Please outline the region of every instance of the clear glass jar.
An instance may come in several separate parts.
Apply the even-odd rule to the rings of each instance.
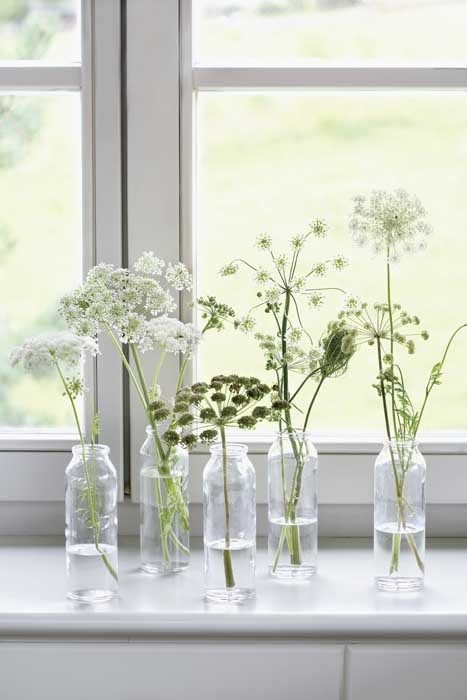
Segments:
[[[225,448],[219,444],[211,447],[211,456],[204,470],[203,477],[204,511],[204,557],[205,591],[208,600],[239,602],[255,595],[256,523],[256,477],[254,469],[247,455],[247,446],[238,444],[227,444]]]
[[[140,475],[140,532],[141,566],[144,571],[156,574],[168,574],[181,571],[188,566],[190,556],[189,523],[188,465],[189,459],[187,450],[179,446],[167,446],[152,427],[146,427],[147,437],[141,448],[142,464]]]
[[[317,560],[318,507],[317,498],[318,456],[309,431],[296,430],[286,431],[278,432],[268,454],[268,519],[269,525],[268,548],[270,575],[281,578],[308,578],[316,574]]]
[[[66,539],[67,593],[69,598],[84,602],[98,602],[110,599],[118,593],[117,506],[117,473],[109,458],[109,446],[85,444],[84,448],[79,444],[72,448],[72,458],[65,472]]]
[[[425,566],[425,498],[426,463],[415,441],[393,441],[385,443],[375,463],[374,496],[374,538],[375,582],[379,589],[389,591],[408,591],[420,589],[423,585]]]

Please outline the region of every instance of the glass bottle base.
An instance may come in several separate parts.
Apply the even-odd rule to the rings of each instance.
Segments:
[[[161,562],[141,562],[141,568],[144,572],[160,576],[169,575],[180,572],[184,571],[188,566],[190,562],[175,562],[168,564]]]
[[[245,588],[235,587],[230,589],[226,588],[212,589],[205,590],[205,598],[210,601],[228,603],[240,603],[251,598],[255,597],[255,590],[250,588]]]
[[[77,589],[79,590],[74,590],[67,593],[67,598],[71,600],[86,603],[97,603],[108,602],[117,596],[116,591],[105,589]]]
[[[270,576],[280,579],[299,580],[309,579],[316,575],[317,567],[313,565],[305,564],[300,565],[280,564],[273,570],[272,564],[269,568],[269,572]]]
[[[422,589],[424,584],[424,579],[421,577],[402,577],[380,576],[375,578],[375,583],[378,590],[390,592],[414,592]]]

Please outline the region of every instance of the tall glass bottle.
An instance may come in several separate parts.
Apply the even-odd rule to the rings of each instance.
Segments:
[[[391,440],[385,444],[375,463],[374,496],[374,539],[375,581],[378,589],[390,591],[408,591],[420,589],[423,585],[425,568],[425,498],[426,464],[416,442]]]
[[[269,531],[268,543],[269,569],[271,575],[281,578],[308,578],[315,574],[317,563],[318,508],[317,499],[318,456],[309,431],[293,430],[277,433],[268,455],[268,509]]]
[[[65,482],[67,587],[69,598],[84,602],[98,602],[108,600],[118,593],[117,514],[117,474],[109,456],[109,447],[104,445],[77,445],[72,448],[72,458],[66,470]]]
[[[149,426],[146,429],[147,437],[141,448],[142,464],[140,475],[140,530],[141,568],[149,573],[160,574],[169,574],[183,570],[188,566],[190,557],[189,522],[188,465],[189,459],[187,450],[179,446],[164,447],[166,459],[161,460],[157,443],[158,437],[153,428]]]
[[[211,456],[204,470],[203,479],[204,509],[204,556],[205,592],[207,599],[218,601],[240,602],[255,595],[256,519],[256,478],[254,469],[247,455],[247,449],[245,445],[227,443],[225,447],[218,445],[211,446]]]

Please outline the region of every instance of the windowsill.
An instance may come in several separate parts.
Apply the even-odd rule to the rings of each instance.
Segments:
[[[65,598],[64,554],[63,541],[57,538],[1,538],[0,551],[0,639],[107,639],[118,640],[251,637],[329,639],[349,640],[366,638],[448,640],[466,636],[467,630],[467,539],[432,540],[429,544],[427,558],[427,582],[423,592],[399,595],[379,593],[373,587],[371,541],[366,539],[325,539],[321,544],[318,575],[311,581],[289,584],[273,580],[266,574],[266,554],[263,546],[259,547],[257,566],[257,598],[243,605],[230,608],[207,603],[203,600],[202,553],[196,541],[190,569],[173,577],[156,578],[139,572],[137,539],[122,538],[120,554],[121,595],[117,601],[94,608],[74,604]]]

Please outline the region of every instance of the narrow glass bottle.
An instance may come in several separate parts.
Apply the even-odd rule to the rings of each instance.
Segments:
[[[117,508],[117,476],[115,468],[110,460],[108,445],[77,445],[72,448],[72,458],[66,470],[66,552],[68,597],[75,600],[92,603],[109,600],[118,593]]]
[[[188,566],[190,557],[189,524],[188,465],[189,459],[187,450],[179,446],[175,446],[164,449],[165,457],[162,461],[159,456],[160,452],[157,445],[158,436],[150,425],[146,429],[147,437],[141,448],[142,466],[140,474],[140,530],[141,568],[149,573],[160,574],[168,574],[181,571]]]
[[[423,585],[425,569],[425,498],[426,464],[416,442],[391,440],[385,443],[375,463],[374,496],[374,539],[375,581],[378,589],[388,591],[411,591],[420,589]]]
[[[211,446],[211,457],[204,470],[203,477],[204,511],[204,553],[205,595],[208,600],[232,602],[240,602],[255,595],[256,523],[256,478],[254,469],[247,455],[247,449],[245,445],[227,443],[225,447],[218,445]]]
[[[277,433],[268,455],[268,516],[269,526],[268,549],[270,574],[279,578],[308,578],[315,575],[317,564],[318,507],[317,494],[318,457],[309,432],[300,430],[285,431]]]

